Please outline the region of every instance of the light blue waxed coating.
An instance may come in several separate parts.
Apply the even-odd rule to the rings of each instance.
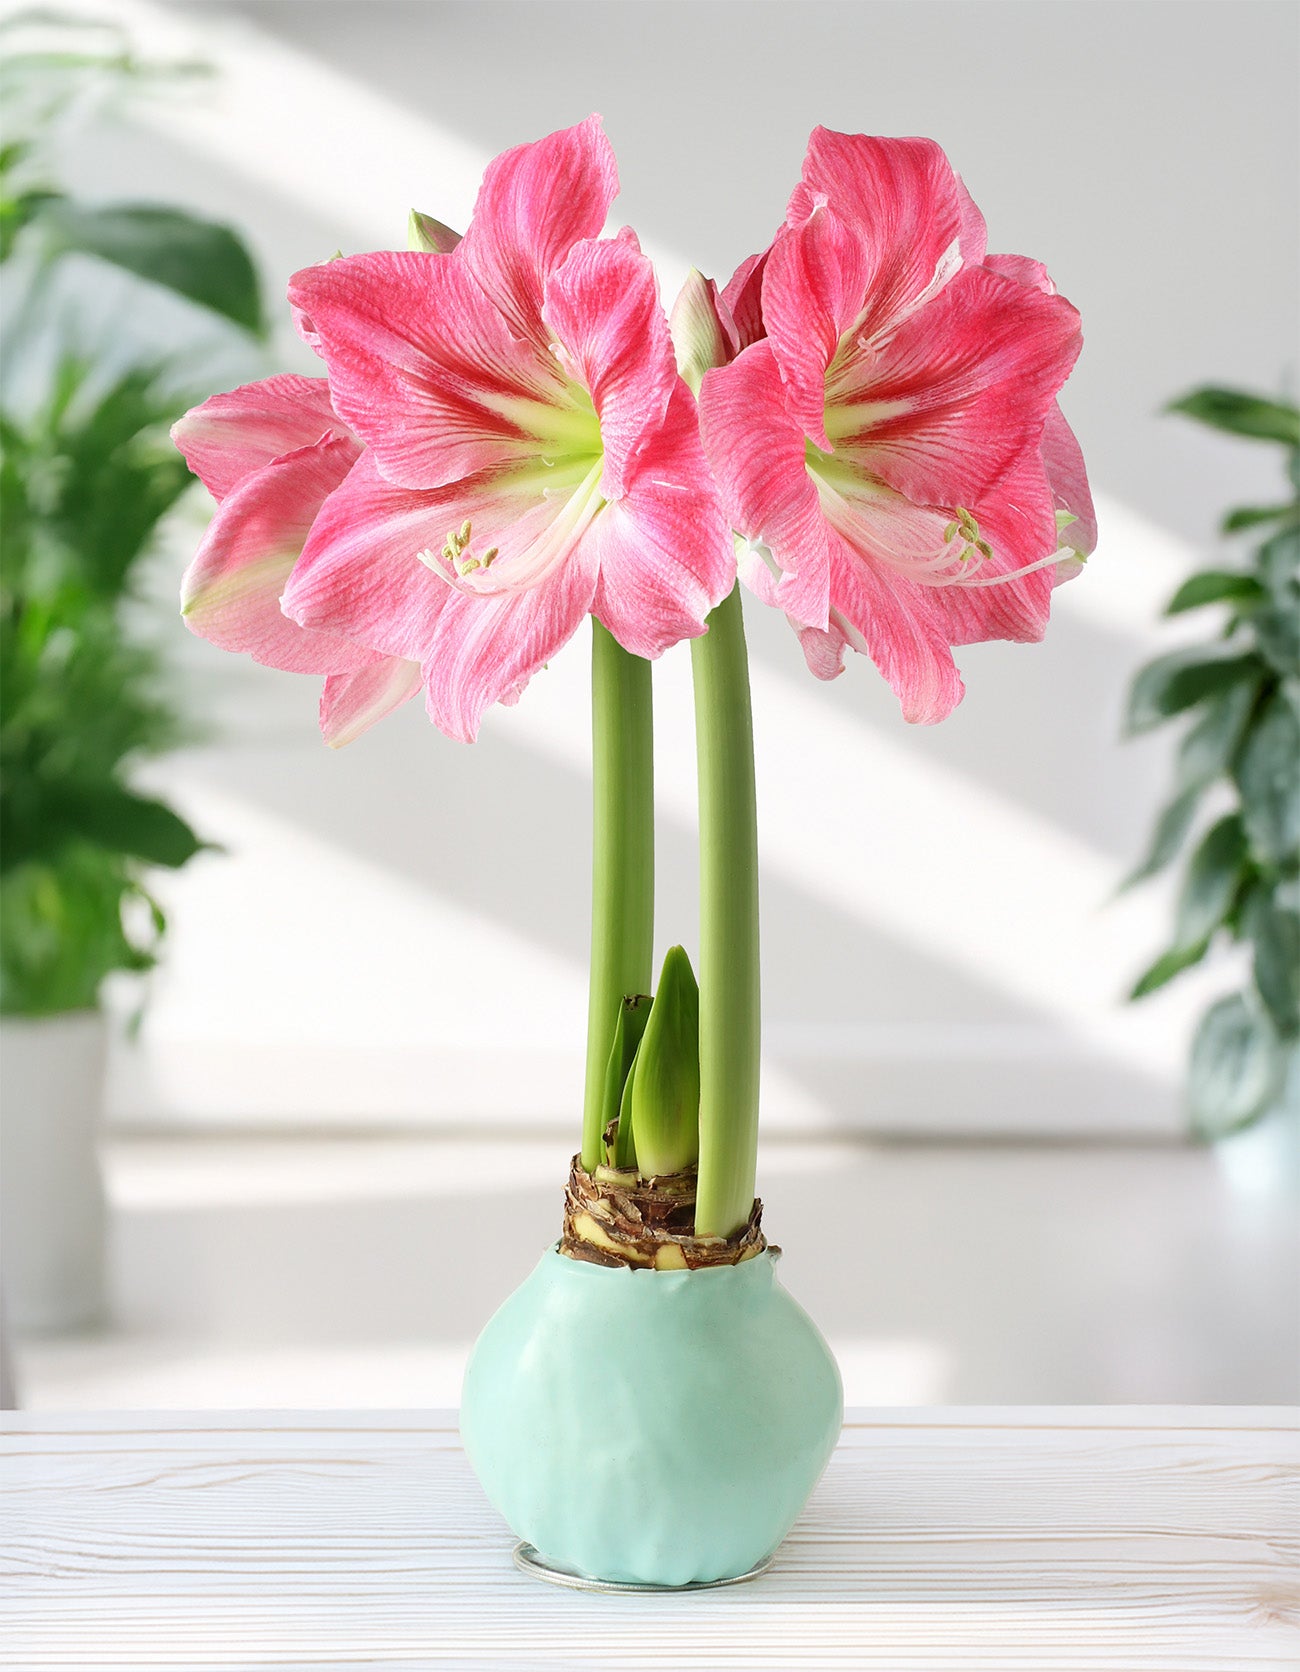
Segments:
[[[769,1556],[789,1530],[828,1461],[842,1423],[842,1387],[833,1356],[812,1320],[777,1281],[770,1251],[736,1266],[686,1271],[636,1271],[573,1261],[552,1249],[485,1326],[466,1369],[460,1429],[467,1454],[490,1500],[514,1530],[547,1560],[592,1578],[669,1586],[739,1576]]]

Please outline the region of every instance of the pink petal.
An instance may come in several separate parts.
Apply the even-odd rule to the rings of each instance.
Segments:
[[[639,455],[663,421],[672,393],[679,383],[667,321],[661,307],[652,265],[633,241],[622,237],[608,241],[585,240],[575,245],[564,264],[552,274],[546,289],[546,321],[566,352],[573,372],[590,393],[600,424],[600,443],[605,457],[600,490],[610,500],[621,496]]]
[[[1062,541],[1084,558],[1095,549],[1097,534],[1096,517],[1081,449],[1057,402],[1046,416],[1042,442],[1043,459],[1057,509],[1068,513],[1077,520],[1062,531]],[[1056,287],[1043,264],[1024,256],[1004,254],[987,256],[985,265],[992,271],[1049,295],[1057,295]],[[1056,580],[1069,577],[1058,569]]]
[[[761,304],[763,279],[770,249],[746,258],[740,265],[722,292],[721,300],[732,316],[736,334],[736,353],[741,351],[766,335]]]
[[[822,201],[868,237],[875,257],[870,310],[862,328],[867,336],[885,332],[926,294],[943,284],[959,266],[962,234],[977,246],[979,233],[971,213],[973,206],[940,147],[929,139],[901,139],[843,134],[819,127],[811,135],[801,182],[790,199],[787,222],[800,225]]]
[[[1031,258],[1013,254],[985,255],[983,264],[988,270],[1049,295],[1057,294],[1056,287],[1043,264]]]
[[[643,453],[624,497],[605,505],[592,527],[601,569],[591,609],[627,651],[652,659],[681,640],[703,633],[708,612],[728,595],[735,583],[736,570],[730,529],[703,455],[694,400],[680,382],[674,390],[666,419]]]
[[[191,631],[226,650],[247,653],[263,664],[294,672],[329,673],[360,668],[375,660],[374,653],[334,631],[308,631],[284,616],[279,599],[323,501],[346,476],[356,450],[352,441],[333,438],[289,454],[254,472],[225,497],[182,581],[182,613]]]
[[[502,153],[487,168],[469,227],[457,251],[457,259],[470,269],[506,317],[515,333],[545,348],[549,339],[542,319],[546,282],[577,241],[599,235],[619,185],[612,148],[597,115],[580,124]]]
[[[340,488],[325,501],[283,594],[283,608],[292,619],[310,627],[342,633],[391,656],[421,660],[433,638],[438,616],[453,594],[449,583],[419,558],[422,550],[440,547],[461,507],[448,510],[441,495],[398,488],[380,476],[369,452],[360,459]]]
[[[1061,532],[1061,541],[1084,558],[1094,550],[1097,542],[1097,520],[1081,448],[1057,402],[1047,415],[1042,438],[1042,457],[1056,509],[1067,512],[1077,520]]]
[[[479,596],[448,590],[448,601],[438,618],[423,667],[428,715],[449,737],[471,743],[475,738],[484,713],[495,703],[516,701],[524,685],[569,640],[590,608],[596,579],[595,543],[589,538],[580,542],[570,560],[554,568],[542,583],[524,592]]]
[[[775,241],[766,264],[762,297],[764,323],[786,388],[788,406],[807,434],[824,450],[831,451],[824,420],[828,371],[839,353],[840,340],[860,316],[874,267],[867,238],[828,209],[820,206],[799,225],[783,231]]]
[[[392,657],[385,657],[358,671],[331,675],[326,679],[320,702],[320,729],[327,743],[336,749],[353,741],[376,722],[407,701],[421,686],[421,671],[418,663]]]
[[[742,566],[741,577],[763,601],[787,611],[806,625],[826,629],[829,601],[827,532],[816,489],[806,469],[804,431],[787,409],[780,373],[771,344],[760,341],[729,366],[707,373],[700,396],[701,430],[705,451],[733,526],[747,539],[767,546],[779,571],[779,582],[757,557]]]
[[[882,572],[842,542],[834,542],[832,554],[831,619],[826,632],[806,628],[799,633],[809,668],[818,678],[831,678],[841,670],[845,647],[868,654],[899,697],[905,720],[929,725],[945,718],[961,699],[964,689],[943,630],[935,619],[932,590]]]
[[[839,456],[919,503],[943,506],[973,505],[1041,434],[1045,418],[1082,345],[1077,312],[1066,301],[1000,277],[982,268],[965,268],[930,301],[907,317],[876,352],[862,351],[831,391],[835,412],[827,411]]]
[[[1009,576],[1052,555],[1059,547],[1052,496],[1038,451],[1031,448],[972,510],[984,539],[991,545],[992,556],[979,567],[970,586],[955,585],[936,589],[936,605],[950,643],[956,645],[995,639],[1035,643],[1046,633],[1056,572],[1054,564],[992,584],[996,577]]]
[[[187,412],[172,428],[171,437],[190,467],[219,502],[248,476],[281,456],[312,445],[328,433],[346,437],[346,427],[333,411],[327,379],[282,374],[214,396]]]
[[[963,264],[978,265],[984,262],[987,248],[987,229],[983,215],[979,210],[960,176],[953,175],[961,211],[959,238],[960,251]]]
[[[551,418],[556,401],[564,402],[562,373],[551,357],[513,337],[499,312],[458,258],[414,252],[378,252],[342,259],[298,272],[289,284],[290,300],[309,317],[328,367],[335,405],[373,450],[380,471],[398,486],[436,488],[483,468],[537,453],[536,425]]]

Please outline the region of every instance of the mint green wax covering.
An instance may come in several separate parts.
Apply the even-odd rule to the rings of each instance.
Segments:
[[[552,1249],[490,1320],[475,1346],[465,1376],[460,1425],[465,1449],[487,1495],[515,1532],[550,1563],[594,1579],[674,1586],[742,1575],[771,1554],[788,1531],[826,1465],[842,1424],[842,1389],[835,1361],[815,1325],[777,1280],[771,1251],[735,1266],[669,1271],[636,1271],[573,1261]]]

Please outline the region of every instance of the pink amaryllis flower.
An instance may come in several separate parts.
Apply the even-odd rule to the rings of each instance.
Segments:
[[[279,600],[313,523],[327,497],[338,488],[361,455],[362,445],[332,409],[326,379],[281,375],[213,397],[190,411],[173,428],[172,437],[189,465],[217,500],[219,507],[182,582],[182,614],[191,631],[226,650],[251,654],[259,663],[285,670],[326,676],[320,704],[320,729],[330,745],[344,745],[419,689],[419,666],[351,641],[336,632],[307,629],[287,619]]]
[[[297,621],[421,663],[430,717],[449,735],[471,741],[488,706],[513,699],[591,612],[629,652],[648,657],[703,631],[706,614],[729,592],[736,576],[728,526],[700,444],[694,398],[678,375],[652,269],[631,233],[598,239],[617,185],[613,155],[596,118],[504,154],[489,165],[466,236],[449,253],[385,252],[342,259],[298,273],[289,288],[300,326],[326,361],[335,406],[368,448],[321,511],[284,595],[284,609]]]
[[[931,141],[878,139],[816,130],[782,229],[761,268],[763,338],[703,378],[701,418],[706,450],[736,530],[752,543],[741,576],[763,600],[784,609],[798,628],[810,669],[826,679],[842,670],[845,647],[869,654],[898,694],[907,719],[927,723],[946,717],[963,693],[950,647],[986,638],[1035,639],[1043,635],[1057,569],[1089,547],[1096,532],[1080,456],[1055,400],[1081,346],[1078,316],[1033,264],[986,256],[984,222],[939,147]],[[1069,550],[1058,539],[1058,514],[1076,530]]]

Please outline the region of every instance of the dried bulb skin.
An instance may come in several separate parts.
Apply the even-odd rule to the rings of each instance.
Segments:
[[[633,1174],[603,1167],[591,1176],[582,1169],[580,1157],[574,1156],[565,1196],[564,1223],[558,1252],[573,1259],[601,1265],[666,1270],[737,1264],[758,1254],[768,1246],[761,1228],[762,1203],[756,1198],[747,1224],[730,1238],[697,1238],[694,1233],[695,1170],[642,1181]]]

